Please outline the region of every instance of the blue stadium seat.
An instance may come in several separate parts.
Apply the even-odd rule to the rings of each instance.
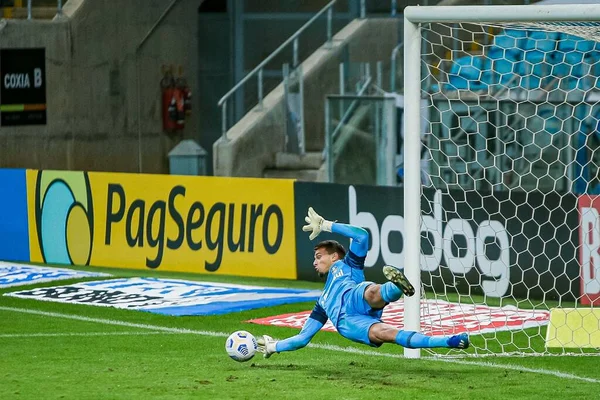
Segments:
[[[596,42],[584,39],[571,35],[563,34],[558,42],[559,62],[564,62],[573,65],[580,63],[589,58],[597,56],[595,54],[600,48]]]
[[[570,52],[576,50],[580,52],[585,53],[593,51],[596,47],[596,42],[588,40],[575,36],[567,34],[562,34],[559,39],[558,44],[558,50],[564,52]]]
[[[489,62],[491,67],[488,73],[484,74],[483,79],[484,83],[491,85],[495,84],[508,85],[516,74],[517,62],[502,57],[494,58],[490,58]]]
[[[527,31],[521,30],[506,29],[501,33],[495,36],[491,51],[492,55],[495,51],[502,50],[502,56],[508,59],[517,60],[522,59],[524,42],[527,40]]]
[[[465,56],[455,60],[449,73],[449,83],[444,85],[445,89],[485,90],[489,85],[502,85],[519,86],[529,89],[545,88],[551,90],[559,84],[557,77],[564,77],[561,86],[565,89],[586,89],[591,85],[600,87],[600,79],[589,79],[590,75],[589,64],[597,63],[600,69],[600,43],[565,34],[533,30],[507,29],[495,36],[493,44],[487,49],[485,57]]]
[[[571,35],[566,34],[562,34],[558,42],[557,62],[552,71],[553,75],[563,77],[564,82],[563,85],[565,89],[570,90],[577,88],[585,90],[597,85],[597,80],[594,73],[590,69],[590,64],[595,64],[600,57],[600,46],[595,42]]]
[[[489,72],[482,77],[484,83],[490,85],[495,84],[508,85],[516,74],[518,62],[523,58],[524,52],[523,47],[527,38],[527,31],[523,30],[519,30],[507,29],[495,36],[493,44],[491,45],[486,54],[490,67]]]
[[[520,85],[529,89],[536,89],[542,87],[546,87],[552,80],[551,73],[552,65],[556,63],[556,52],[558,33],[539,31],[529,31],[527,40],[524,43],[523,48],[524,52],[523,61],[518,64],[517,71],[523,78]]]
[[[449,73],[449,84],[450,88],[476,90],[482,90],[487,88],[487,84],[484,83],[485,79],[483,77],[484,71],[488,70],[486,64],[488,60],[486,58],[468,55],[459,58],[453,61],[452,67]]]

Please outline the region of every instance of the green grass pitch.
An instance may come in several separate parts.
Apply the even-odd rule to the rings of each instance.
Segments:
[[[335,333],[321,332],[316,335],[311,346],[295,352],[276,354],[266,361],[258,355],[246,363],[237,363],[226,355],[224,347],[226,336],[235,330],[244,329],[256,334],[267,334],[280,339],[298,333],[296,329],[256,325],[244,322],[250,319],[312,309],[313,303],[301,303],[208,317],[177,317],[103,307],[54,303],[0,296],[0,399],[333,399],[537,399],[567,398],[580,399],[600,399],[600,370],[597,366],[600,359],[594,356],[566,357],[497,357],[450,359],[437,359],[424,352],[422,359],[404,359],[402,347],[387,344],[376,350],[353,343]],[[272,280],[100,268],[80,268],[89,271],[109,272],[116,277],[147,276],[260,285],[321,289],[321,283]],[[32,287],[68,284],[75,281],[56,281],[1,289],[0,294]],[[474,346],[483,343],[483,338],[474,336]],[[512,340],[527,340],[514,335]],[[533,348],[544,343],[532,343]]]

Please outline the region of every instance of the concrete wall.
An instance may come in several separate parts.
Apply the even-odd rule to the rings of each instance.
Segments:
[[[65,18],[52,21],[34,21],[6,20],[7,24],[0,32],[0,48],[46,47],[47,126],[0,127],[0,167],[39,168],[159,173],[168,173],[168,153],[179,140],[197,136],[197,124],[194,113],[187,119],[184,133],[172,138],[162,132],[161,98],[160,83],[162,76],[161,67],[166,64],[181,65],[192,91],[196,87],[197,53],[197,9],[201,0],[179,0],[136,54],[136,50],[144,38],[172,2],[161,0],[131,0],[120,2],[108,0],[69,0],[64,7]],[[138,96],[138,69],[140,92]]]
[[[399,19],[368,19],[353,21],[339,32],[334,38],[332,49],[321,48],[314,53],[302,64],[304,73],[305,115],[305,135],[307,151],[319,151],[323,149],[325,141],[324,110],[325,98],[327,94],[339,93],[339,65],[342,61],[359,62],[371,62],[373,72],[377,61],[389,62],[391,52],[398,42],[398,28],[400,23]],[[285,118],[283,85],[280,85],[265,98],[264,111],[251,111],[227,132],[227,140],[221,139],[213,146],[215,157],[213,165],[215,175],[226,176],[247,176],[262,177],[264,169],[274,166],[276,153],[284,151],[285,141]]]

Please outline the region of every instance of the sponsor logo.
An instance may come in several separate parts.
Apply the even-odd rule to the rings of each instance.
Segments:
[[[579,233],[581,246],[579,252],[580,266],[581,304],[586,305],[596,305],[600,304],[600,196],[591,196],[585,195],[578,198],[580,220]]]
[[[113,237],[113,225],[124,224],[124,239],[129,247],[148,247],[155,250],[155,255],[146,257],[146,267],[157,268],[162,264],[165,248],[176,250],[185,245],[192,251],[201,250],[204,244],[208,250],[216,253],[213,261],[206,260],[203,267],[208,271],[216,271],[221,265],[225,248],[231,252],[253,252],[257,246],[257,237],[261,237],[262,249],[269,254],[275,254],[281,246],[284,230],[284,219],[282,209],[275,204],[266,205],[241,203],[237,205],[232,203],[217,202],[209,206],[199,201],[188,202],[185,206],[181,205],[186,196],[186,187],[179,185],[172,187],[165,198],[150,202],[140,198],[127,200],[123,186],[112,183],[108,185],[106,216],[105,245],[110,245]],[[167,238],[166,225],[175,225],[175,234]],[[197,238],[196,231],[202,231],[204,240]],[[269,229],[274,230],[274,235],[269,235]]]
[[[435,271],[442,264],[446,265],[454,274],[464,275],[477,266],[482,275],[490,279],[481,281],[481,286],[486,295],[494,297],[501,297],[506,294],[510,284],[510,257],[509,236],[504,226],[501,222],[493,220],[483,220],[477,223],[459,218],[453,218],[442,224],[442,192],[436,190],[433,201],[433,216],[427,215],[422,216],[421,235],[429,238],[432,249],[431,254],[421,253],[421,270],[426,271]],[[388,215],[383,221],[380,227],[374,215],[367,211],[359,211],[357,201],[356,190],[353,186],[349,186],[349,223],[369,229],[371,236],[371,248],[368,253],[365,262],[366,267],[375,266],[380,252],[385,264],[394,265],[402,268],[404,261],[403,250],[399,252],[392,252],[389,247],[389,237],[392,232],[397,232],[404,236],[404,217],[399,215]],[[460,237],[466,244],[466,251],[457,254],[453,254],[452,247],[455,237]],[[496,260],[488,258],[487,248],[490,243],[496,243],[501,252]]]
[[[0,262],[0,288],[15,286],[26,285],[36,283],[67,279],[93,277],[110,276],[109,274],[100,273],[96,273],[59,268],[43,267],[11,263]]]
[[[5,296],[24,298],[32,298],[40,300],[64,303],[73,303],[138,310],[167,315],[213,315],[298,302],[315,301],[320,295],[321,291],[263,287],[154,278],[124,278],[120,279],[76,283],[72,285],[39,288],[18,292],[6,293]]]
[[[91,189],[87,173],[83,172],[72,172],[38,171],[35,186],[35,217],[40,250],[44,262],[51,263],[79,265],[88,265],[92,254],[93,236],[93,209]]]
[[[190,177],[179,176],[58,171],[27,171],[28,198],[30,221],[31,260],[40,262],[144,269],[149,268],[185,272],[218,271],[223,274],[291,279],[296,279],[295,265],[289,261],[295,259],[295,243],[293,199],[293,181],[232,178]]]
[[[439,300],[422,300],[421,305],[421,332],[428,335],[451,335],[466,332],[476,334],[481,334],[501,331],[518,330],[549,325],[550,312],[545,310],[521,310],[513,306],[497,307],[490,307],[482,305],[473,305],[452,303]],[[254,324],[281,326],[301,329],[312,311],[306,311],[300,313],[286,314],[246,321]],[[385,307],[382,317],[382,321],[400,329],[404,328],[404,304],[402,299]],[[328,319],[322,330],[326,331],[335,332],[335,328]]]

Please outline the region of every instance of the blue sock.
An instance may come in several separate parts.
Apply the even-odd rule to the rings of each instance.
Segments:
[[[390,303],[396,301],[401,297],[403,293],[401,289],[397,287],[394,283],[390,282],[385,282],[387,283],[382,284],[380,289],[382,298],[386,303]]]
[[[424,335],[416,332],[410,331],[404,331],[400,330],[395,339],[395,342],[400,345],[407,348],[449,348],[446,337],[441,336],[437,336],[433,337]]]

